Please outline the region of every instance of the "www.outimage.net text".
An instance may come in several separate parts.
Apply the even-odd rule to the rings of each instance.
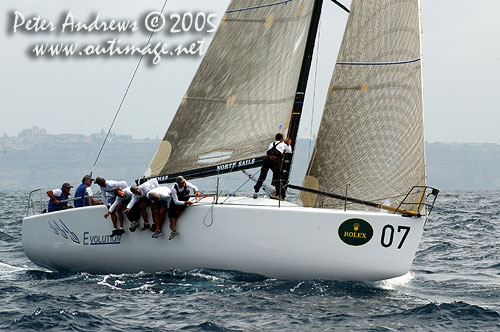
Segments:
[[[191,56],[200,56],[204,54],[205,38],[193,39],[185,44],[172,44],[161,41],[150,41],[154,33],[156,39],[160,36],[173,35],[181,33],[200,34],[212,33],[216,30],[215,19],[217,14],[195,13],[190,12],[165,14],[158,12],[150,12],[139,20],[119,19],[102,19],[100,12],[92,15],[85,21],[78,20],[72,12],[65,12],[57,22],[39,16],[26,16],[20,11],[11,12],[9,28],[14,35],[24,33],[55,34],[75,36],[82,33],[108,33],[119,34],[124,37],[138,31],[147,32],[150,36],[148,41],[142,44],[130,43],[116,37],[110,38],[97,43],[63,42],[38,42],[29,46],[30,55],[34,57],[69,57],[76,56],[80,57],[99,56],[151,56],[153,65],[159,63],[163,57],[169,57],[186,55]]]

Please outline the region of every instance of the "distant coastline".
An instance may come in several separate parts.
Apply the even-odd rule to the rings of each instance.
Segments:
[[[88,135],[70,134],[50,135],[44,129],[36,127],[25,129],[15,137],[4,136],[0,138],[0,190],[30,190],[38,188],[56,188],[64,182],[69,182],[74,185],[80,183],[82,176],[89,173],[98,154],[106,134],[103,129],[100,133]],[[94,176],[103,176],[120,179],[126,179],[132,183],[134,179],[142,176],[157,148],[160,140],[156,139],[133,139],[131,135],[117,135],[111,132],[94,171]]]
[[[5,191],[31,190],[37,188],[54,188],[67,181],[77,185],[83,176],[90,171],[106,134],[103,129],[100,133],[87,135],[71,134],[50,135],[43,128],[35,127],[23,130],[16,137],[0,136],[0,190]],[[480,189],[491,190],[500,189],[500,145],[488,143],[426,143],[426,162],[427,184],[442,189],[476,190]],[[111,132],[94,172],[94,176],[100,175],[118,179],[124,179],[131,183],[137,178],[142,176],[160,143],[160,139],[135,139],[130,135],[118,135]],[[307,168],[309,149],[309,139],[299,138],[292,173],[293,181],[300,181]]]

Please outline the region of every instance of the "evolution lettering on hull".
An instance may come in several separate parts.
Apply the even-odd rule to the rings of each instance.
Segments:
[[[120,235],[115,236],[105,235],[92,235],[88,232],[84,232],[83,239],[83,245],[105,245],[116,244],[120,244],[121,239]]]
[[[371,225],[365,220],[356,218],[352,218],[345,221],[340,225],[338,230],[338,234],[341,240],[345,243],[352,246],[360,246],[368,243],[371,239],[373,235],[373,229]]]

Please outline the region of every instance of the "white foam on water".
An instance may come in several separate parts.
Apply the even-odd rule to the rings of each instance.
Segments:
[[[195,273],[189,273],[193,276],[205,279],[211,281],[219,281],[223,280],[222,278],[212,275],[210,275],[198,272],[193,272]]]
[[[393,290],[397,288],[406,286],[414,277],[414,272],[410,271],[406,273],[406,274],[399,277],[389,279],[377,282],[376,285],[380,286],[384,289],[391,290]]]
[[[111,275],[105,275],[102,281],[97,282],[98,285],[100,285],[108,287],[112,289],[118,290],[122,290],[121,289],[120,287],[117,287],[121,284],[123,284],[123,282],[119,280],[114,280],[113,284],[112,285],[110,281],[107,280],[110,278],[116,278],[117,276],[118,275],[114,275],[110,274]]]
[[[25,267],[20,267],[14,266],[0,262],[0,272],[7,272],[18,271],[27,270],[27,268]]]

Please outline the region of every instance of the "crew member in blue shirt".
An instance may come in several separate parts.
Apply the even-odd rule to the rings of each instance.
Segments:
[[[74,204],[75,208],[88,206],[93,205],[99,205],[104,203],[93,199],[93,193],[90,187],[94,179],[89,175],[85,175],[82,180],[82,184],[76,189],[74,197],[75,199]]]
[[[67,200],[70,195],[70,191],[73,186],[68,183],[64,183],[60,189],[56,189],[47,191],[47,194],[50,198],[48,205],[48,212],[57,211],[72,208],[72,206],[68,206],[68,202],[60,202]]]

